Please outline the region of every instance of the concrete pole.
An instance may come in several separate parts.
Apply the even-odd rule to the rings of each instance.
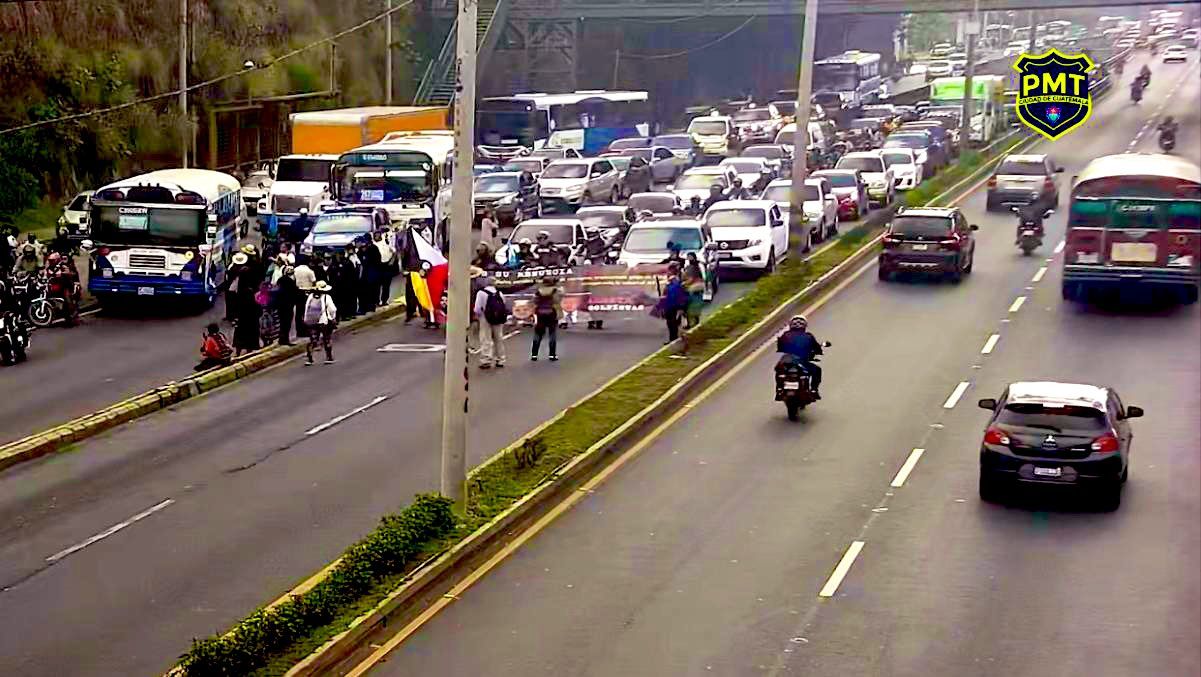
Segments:
[[[809,144],[808,127],[811,111],[812,76],[818,7],[818,0],[805,0],[805,10],[798,80],[798,92],[796,104],[796,130],[794,140],[794,156],[792,176],[790,230],[799,228],[804,221],[803,202],[801,198],[804,181],[808,173],[808,157],[807,152]]]
[[[392,33],[392,7],[393,5],[392,0],[387,0],[387,15],[385,21],[385,60],[386,64],[385,83],[385,105],[391,105],[393,92]]]
[[[179,53],[179,104],[182,123],[180,141],[181,167],[188,168],[189,149],[191,142],[190,126],[191,122],[188,107],[187,80],[188,50],[188,0],[180,0],[180,12],[179,16],[180,26]]]
[[[979,0],[975,0],[973,13],[968,22],[965,34],[967,63],[965,69],[963,105],[963,120],[961,124],[961,128],[967,143],[961,145],[965,146],[971,146],[973,106],[973,79],[975,64],[976,44],[980,30]],[[982,140],[984,133],[982,128]]]
[[[1037,10],[1032,9],[1030,12],[1030,33],[1027,54],[1035,54],[1036,44],[1038,14]]]
[[[443,389],[443,404],[441,474],[441,494],[463,507],[466,500],[466,457],[468,390],[468,339],[470,296],[471,227],[474,214],[473,195],[474,125],[476,89],[477,0],[458,0],[456,94],[454,101],[456,142],[449,234],[450,240],[446,353]]]

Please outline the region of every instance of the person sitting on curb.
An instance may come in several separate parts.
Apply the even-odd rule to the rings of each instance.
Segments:
[[[217,323],[208,323],[204,336],[201,351],[202,360],[194,369],[195,373],[218,367],[231,365],[232,361],[233,349],[225,335],[221,332],[220,327]]]

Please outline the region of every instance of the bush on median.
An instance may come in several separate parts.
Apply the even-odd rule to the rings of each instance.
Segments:
[[[539,486],[553,479],[557,470],[642,411],[702,363],[784,301],[846,259],[882,229],[865,223],[845,233],[835,244],[805,261],[793,259],[779,266],[774,274],[762,277],[748,293],[712,314],[685,336],[685,356],[658,353],[543,429],[533,440],[540,453],[508,456],[472,472],[465,514],[457,525],[448,500],[425,494],[398,515],[386,516],[378,529],[349,550],[330,576],[308,592],[269,610],[259,610],[225,636],[196,641],[180,663],[188,677],[262,674],[261,667],[271,661],[268,673],[283,674],[292,659],[317,649],[325,640],[346,629],[362,613],[361,600],[370,595],[380,598],[396,586],[395,576],[416,566],[415,555],[458,542],[489,522]],[[956,165],[909,193],[924,190],[927,196],[915,206],[927,203],[989,158],[970,151],[960,158],[970,169]]]
[[[261,609],[241,622],[228,634],[194,641],[191,650],[181,658],[180,666],[188,677],[242,676],[249,674],[269,660],[271,656],[338,616],[344,607],[363,596],[377,582],[412,565],[415,558],[431,540],[443,537],[454,528],[455,520],[449,500],[435,495],[419,495],[413,504],[398,513],[386,516],[371,534],[347,550],[331,574],[302,595],[297,595],[270,609]]]

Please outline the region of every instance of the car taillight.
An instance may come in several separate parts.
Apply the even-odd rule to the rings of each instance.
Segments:
[[[1090,447],[1093,452],[1098,453],[1113,453],[1119,451],[1119,440],[1111,432],[1095,439]]]
[[[951,238],[949,239],[944,239],[939,241],[941,248],[947,250],[959,250],[961,242],[958,238]]]
[[[984,443],[987,444],[1007,446],[1010,444],[1010,439],[1004,432],[997,428],[993,427],[987,430],[984,436]]]
[[[898,246],[902,241],[901,239],[895,238],[890,235],[886,235],[882,241],[884,248],[893,248]]]
[[[1045,190],[1054,190],[1054,180],[1050,177],[1045,177],[1043,186]]]
[[[997,185],[997,179],[994,175],[994,177],[990,177],[987,184],[989,188],[995,188]]]

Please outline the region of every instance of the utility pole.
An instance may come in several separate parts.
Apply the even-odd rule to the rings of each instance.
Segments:
[[[798,91],[796,105],[796,129],[793,147],[794,151],[792,177],[790,225],[802,226],[805,219],[802,200],[804,181],[808,173],[808,148],[809,144],[808,125],[811,112],[812,73],[816,35],[818,0],[805,0],[805,10],[798,80]]]
[[[385,105],[391,105],[393,92],[392,33],[392,27],[393,21],[392,10],[393,4],[392,0],[387,0],[387,15],[385,21],[385,53],[386,59],[385,90]]]
[[[476,88],[477,0],[458,0],[456,94],[454,98],[456,143],[449,232],[450,246],[448,285],[447,330],[442,412],[441,494],[463,507],[466,501],[466,462],[468,387],[467,333],[469,329],[471,229],[474,212],[473,194],[474,126]]]
[[[1037,10],[1032,9],[1030,12],[1030,27],[1029,44],[1027,52],[1029,54],[1035,54],[1037,29],[1038,14]]]
[[[965,70],[961,129],[966,129],[968,145],[971,145],[973,130],[973,79],[975,64],[975,51],[976,43],[980,30],[979,0],[975,0],[974,4],[973,13],[966,25],[965,35],[966,39],[966,54],[967,62]],[[981,140],[985,139],[985,132],[982,119],[981,132]]]
[[[188,0],[180,0],[179,77],[180,86],[179,93],[179,100],[180,114],[182,120],[180,138],[181,166],[187,169],[189,150],[191,139],[190,129],[191,121],[188,108],[187,81],[188,51]]]

